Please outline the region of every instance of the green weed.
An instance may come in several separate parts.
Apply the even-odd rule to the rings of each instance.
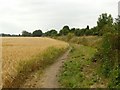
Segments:
[[[94,80],[92,83],[91,80],[88,80],[84,74],[85,74],[84,71],[85,73],[85,68],[91,63],[91,59],[94,55],[94,54],[96,51],[96,49],[89,47],[81,45],[72,45],[72,49],[69,56],[68,60],[65,62],[61,71],[61,73],[59,79],[60,83],[62,87],[77,88],[85,88],[83,87],[87,88],[92,84],[93,84]]]

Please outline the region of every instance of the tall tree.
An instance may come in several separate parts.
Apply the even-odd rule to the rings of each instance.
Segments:
[[[42,32],[41,30],[37,30],[33,31],[33,34],[32,35],[36,37],[41,37],[43,33]]]
[[[86,29],[89,30],[89,25],[87,25]]]
[[[52,29],[52,30],[45,32],[45,36],[57,36],[57,31]]]
[[[61,29],[59,33],[61,34],[59,35],[67,35],[70,31],[69,26],[64,26],[62,30]]]
[[[76,29],[74,33],[75,33],[75,36],[80,36],[84,33],[80,32],[83,30],[80,30],[79,28],[77,29]]]
[[[107,13],[103,13],[103,14],[99,16],[101,17],[99,17],[97,22],[98,30],[100,36],[104,34],[104,28],[111,27],[112,27],[113,23],[113,19],[111,15],[107,15]]]
[[[25,30],[23,31],[22,32],[22,36],[31,36],[31,33]]]
[[[89,35],[90,31],[89,30],[89,26],[88,24],[84,31],[84,35]]]
[[[73,28],[70,30],[70,33],[75,33],[75,30],[77,29]]]

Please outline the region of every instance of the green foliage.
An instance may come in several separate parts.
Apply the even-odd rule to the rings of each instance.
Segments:
[[[88,24],[86,29],[89,30],[89,26]]]
[[[22,36],[31,36],[32,34],[31,33],[26,31],[22,31]]]
[[[70,30],[70,33],[75,33],[75,30],[77,29],[73,28]]]
[[[97,25],[96,27],[91,28],[92,35],[98,35],[99,34]]]
[[[52,37],[57,36],[57,31],[55,30],[52,30],[45,32],[44,36],[51,36]]]
[[[109,82],[108,87],[111,88],[120,88],[120,68],[118,64],[116,64],[114,68],[111,72],[112,72],[110,76],[110,78],[111,82]]]
[[[68,60],[64,63],[63,68],[59,77],[59,81],[62,87],[77,88],[86,88],[91,87],[89,86],[95,82],[95,77],[93,81],[90,79],[88,81],[88,78],[86,78],[84,73],[85,73],[87,72],[83,70],[88,66],[85,66],[91,63],[90,60],[90,58],[93,56],[96,51],[96,50],[90,47],[79,45],[81,46],[77,45],[72,45],[72,49],[69,56]]]
[[[117,56],[117,51],[118,43],[116,35],[108,33],[109,34],[104,35],[102,48],[101,52],[103,57],[101,60],[102,63],[101,68],[102,68],[101,71],[104,76],[109,77],[110,74],[112,69],[113,69],[115,64],[117,62],[117,58],[116,54]]]
[[[89,35],[93,35],[93,31],[91,30],[86,30],[86,35],[88,36]]]
[[[67,35],[70,31],[69,27],[68,26],[64,26],[62,30],[60,30],[59,34],[62,35]]]
[[[39,37],[43,35],[41,34],[43,34],[41,30],[37,30],[33,31],[33,34],[31,34],[35,37]]]
[[[110,27],[113,25],[113,19],[111,15],[107,15],[107,13],[104,13],[101,15],[100,16],[98,19],[97,23],[98,27],[98,31],[100,36],[104,34],[104,28],[107,24],[109,28]]]
[[[87,27],[82,29],[76,28],[78,29],[72,28],[70,32],[74,33],[76,37],[77,36],[79,36],[88,35],[86,36],[93,35],[98,35],[98,31],[97,27],[94,27],[90,29],[88,25],[87,26]]]
[[[102,28],[103,40],[102,46],[98,53],[100,54],[98,56],[97,54],[96,60],[97,58],[100,62],[100,66],[102,66],[98,69],[100,69],[100,74],[109,79],[109,82],[108,87],[113,88],[120,87],[120,74],[118,61],[119,51],[119,37],[118,30],[117,25],[118,27],[118,22],[115,22],[113,25],[112,21],[113,23],[111,16],[107,16],[106,14],[102,16],[102,19],[100,19],[101,24],[99,23],[101,26],[99,26],[100,29],[100,27]]]
[[[114,54],[110,56],[113,58],[111,59],[115,61],[111,63],[114,63],[113,67],[112,65],[113,69],[111,69],[110,80],[109,85],[108,83],[108,87],[113,88],[120,88],[120,63],[119,59],[120,53],[120,47],[119,49],[120,39],[119,31],[120,27],[119,29],[120,23],[120,16],[118,16],[118,18],[116,22],[116,24],[118,27],[119,28],[115,28],[117,32],[114,31],[114,35],[113,33],[112,36],[110,40],[111,40],[112,52],[110,53]]]
[[[85,31],[85,29],[81,29],[80,31],[80,29],[76,29],[75,31],[75,35],[78,36],[83,36]]]
[[[69,34],[66,36],[60,36],[55,38],[61,40],[68,42],[77,44],[81,44],[87,46],[88,46],[96,48],[100,48],[100,47],[102,43],[102,37],[94,36],[85,36],[77,37],[73,35],[75,34],[72,34],[72,36],[70,32],[70,37]],[[67,38],[69,37],[69,39]]]

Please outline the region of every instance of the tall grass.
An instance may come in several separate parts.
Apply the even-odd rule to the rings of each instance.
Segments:
[[[0,38],[0,89],[2,88],[2,47],[1,46],[2,46],[2,39]],[[1,37],[1,36],[0,36]]]
[[[69,56],[68,60],[65,62],[61,71],[60,78],[59,76],[59,81],[61,85],[61,87],[70,88],[89,88],[91,84],[92,85],[95,82],[90,78],[88,78],[92,76],[88,75],[91,74],[89,70],[85,70],[91,62],[91,59],[94,55],[96,51],[96,49],[89,47],[81,45],[72,45],[72,49]],[[90,76],[87,78],[86,75]],[[89,73],[89,74],[85,74],[88,73]]]
[[[96,53],[95,57],[93,58],[97,60],[97,63],[99,63],[99,67],[98,69],[99,75],[105,77],[103,78],[107,78],[109,83],[108,82],[108,87],[113,88],[119,88],[120,86],[120,74],[119,63],[118,59],[119,59],[118,55],[119,57],[118,48],[119,46],[118,41],[118,37],[116,33],[106,33],[103,37],[103,42],[101,47],[98,53]]]
[[[103,42],[101,53],[103,57],[101,60],[101,71],[104,76],[110,79],[108,86],[109,87],[113,87],[120,88],[120,74],[119,63],[118,58],[119,60],[118,55],[119,55],[118,50],[119,45],[118,44],[118,38],[117,34],[111,33],[113,34],[109,33],[105,35],[104,36],[104,42],[103,40],[104,44]]]
[[[102,64],[100,63],[99,63],[103,57],[104,52],[106,52],[106,50],[101,54],[102,45],[105,46],[107,45],[103,45],[105,41],[103,37],[93,36],[88,36],[76,37],[74,36],[67,42],[72,43],[80,45],[85,45],[81,47],[82,46],[78,47],[74,46],[67,62],[65,62],[65,64],[61,73],[60,78],[60,82],[63,87],[69,87],[76,88],[80,87],[81,88],[96,87],[100,88],[100,87],[104,88],[107,87],[108,83],[108,80],[100,75],[101,72],[99,66]],[[65,37],[59,37],[59,39],[62,39],[67,41],[67,39],[63,39],[68,37],[63,36]],[[95,53],[92,55],[89,53],[93,51]],[[87,54],[89,54],[89,59],[85,59],[87,58]],[[109,65],[108,65],[109,67],[111,66]],[[113,46],[115,45],[114,43]],[[94,58],[97,57],[99,58]],[[74,56],[75,54],[75,58]],[[83,52],[84,51],[86,52]],[[110,68],[109,69],[110,71]]]
[[[41,69],[41,70],[45,67],[53,62],[55,58],[59,56],[62,52],[63,53],[68,46],[68,44],[62,41],[57,40],[48,38],[31,38],[33,37],[25,38],[21,37],[19,38],[2,38],[3,40],[3,45],[2,43],[3,49],[3,73],[2,77],[3,79],[3,83],[4,87],[19,87],[24,81],[24,80],[28,74],[35,71],[36,70]]]
[[[59,36],[61,37],[57,37],[57,39],[65,41],[71,43],[82,44],[83,45],[92,47],[100,49],[99,48],[101,47],[102,43],[102,37],[98,36],[100,37],[96,36],[81,36],[79,37],[73,36],[69,39],[68,40],[69,36],[61,36],[63,37]]]
[[[18,71],[17,75],[11,83],[7,83],[10,81],[6,81],[4,88],[5,87],[20,87],[20,85],[24,84],[25,79],[29,77],[30,73],[32,73],[38,70],[42,73],[46,67],[54,62],[55,62],[56,59],[66,51],[66,48],[59,48],[59,49],[54,47],[50,47],[42,54],[38,54],[36,57],[32,58],[28,61],[24,61],[20,62],[18,67],[17,70]]]

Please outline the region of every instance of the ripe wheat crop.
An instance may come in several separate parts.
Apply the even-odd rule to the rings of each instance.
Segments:
[[[9,80],[9,83],[13,81],[15,77],[18,73],[17,68],[18,67],[20,62],[24,61],[28,61],[32,58],[35,58],[36,56],[41,54],[44,53],[45,50],[50,47],[54,47],[59,49],[60,48],[67,48],[68,46],[68,44],[62,41],[57,40],[49,38],[43,37],[37,38],[39,37],[18,37],[20,38],[16,37],[3,37],[2,40],[2,61],[3,59],[2,68],[2,72],[3,72],[2,76],[3,82],[3,86],[7,81],[7,84]]]

